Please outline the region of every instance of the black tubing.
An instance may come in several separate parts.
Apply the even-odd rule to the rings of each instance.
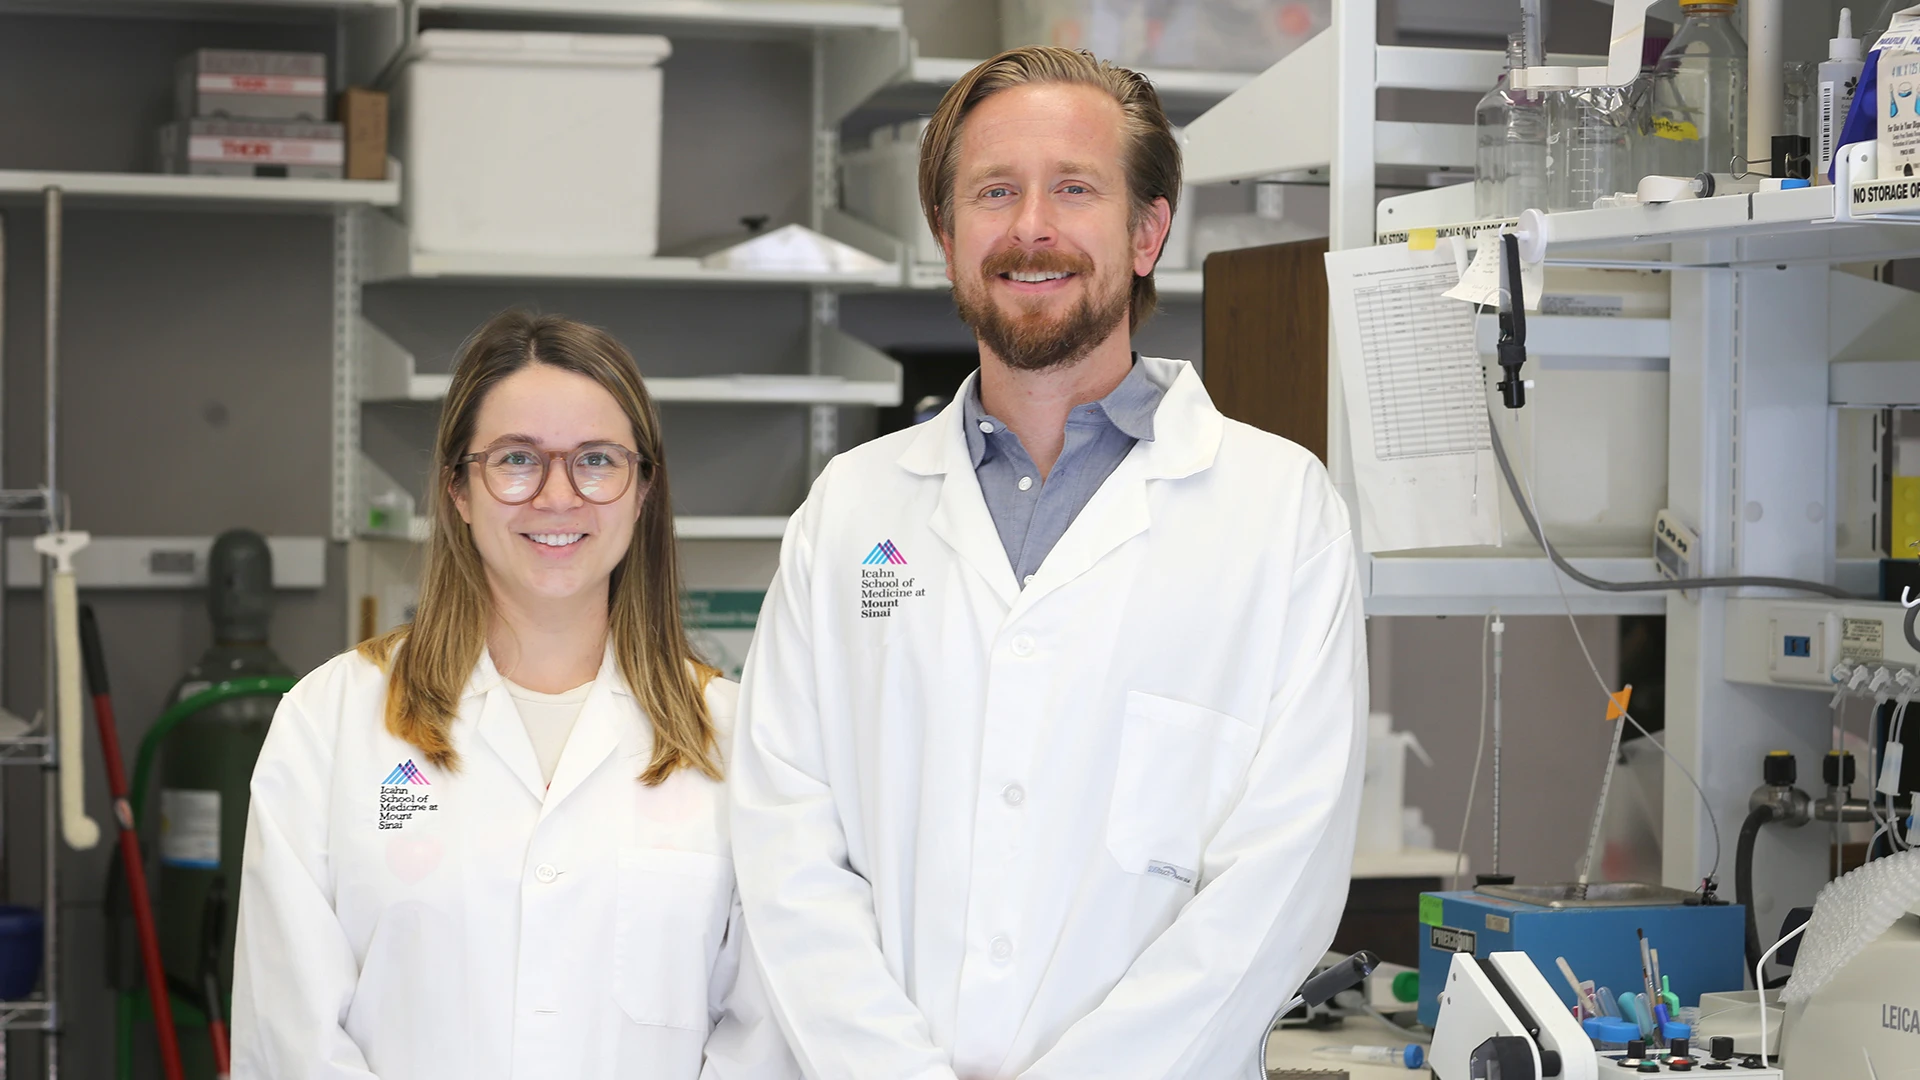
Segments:
[[[1756,970],[1762,956],[1754,907],[1752,875],[1754,846],[1761,827],[1774,820],[1774,809],[1769,806],[1760,806],[1752,809],[1742,824],[1736,848],[1735,879],[1736,901],[1743,905],[1745,920],[1745,949],[1748,972]]]

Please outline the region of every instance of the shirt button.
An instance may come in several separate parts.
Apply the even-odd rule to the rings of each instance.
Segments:
[[[1010,644],[1011,650],[1015,656],[1024,658],[1032,655],[1035,647],[1033,639],[1027,635],[1023,634],[1013,638]]]
[[[1003,789],[1002,796],[1005,802],[1011,806],[1020,806],[1024,801],[1025,795],[1023,787],[1018,784],[1010,784]]]
[[[993,960],[1003,964],[1011,958],[1013,951],[1013,944],[1006,936],[996,936],[990,943],[990,954]]]
[[[535,868],[535,878],[542,884],[552,883],[558,876],[557,870],[550,864],[542,864]]]
[[[1030,490],[1033,485],[1033,480],[1031,476],[1024,476],[1018,482],[1018,489],[1023,492]]]
[[[995,430],[993,424],[988,421],[981,421],[978,426],[980,431],[984,433],[991,434]]]

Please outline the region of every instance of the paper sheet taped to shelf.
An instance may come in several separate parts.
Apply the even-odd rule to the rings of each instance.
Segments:
[[[1483,370],[1474,341],[1474,305],[1444,296],[1462,277],[1450,244],[1422,252],[1394,245],[1329,252],[1326,257],[1333,337],[1348,416],[1354,472],[1359,498],[1363,546],[1368,552],[1500,544],[1498,474],[1491,451]]]
[[[1471,304],[1498,307],[1504,286],[1499,235],[1481,237],[1470,263],[1466,259],[1467,237],[1459,236],[1449,237],[1456,262],[1462,269],[1457,284],[1445,291],[1444,295]],[[1544,284],[1544,265],[1539,263],[1530,264],[1522,263],[1522,287],[1527,311],[1539,311]]]

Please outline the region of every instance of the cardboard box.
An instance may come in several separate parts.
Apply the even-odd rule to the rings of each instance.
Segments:
[[[184,119],[220,117],[233,119],[326,121],[327,101],[326,57],[322,54],[203,49],[183,56],[177,68],[176,95],[177,118]]]
[[[338,96],[337,119],[344,130],[345,146],[345,178],[351,180],[385,180],[388,150],[389,99],[385,92],[362,88],[348,88]]]
[[[1920,102],[1920,24],[1920,6],[1900,10],[1892,16],[1892,25],[1873,48],[1878,60],[1875,92],[1877,175],[1879,179],[1897,179],[1911,177],[1920,172],[1920,115],[1915,111]]]
[[[238,121],[225,119],[194,119],[165,124],[160,133],[162,172],[206,175],[341,179],[345,155],[342,127],[336,123]]]

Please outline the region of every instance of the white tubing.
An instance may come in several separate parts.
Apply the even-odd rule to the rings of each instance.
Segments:
[[[1749,163],[1743,171],[1750,174],[1769,175],[1772,137],[1783,133],[1783,29],[1785,0],[1747,0],[1749,56],[1747,77],[1749,94],[1745,157]],[[1716,162],[1713,171],[1720,171]]]
[[[55,636],[62,831],[68,846],[79,851],[96,847],[100,837],[99,825],[87,815],[85,806],[84,717],[76,580],[71,569],[55,572],[52,592]]]

